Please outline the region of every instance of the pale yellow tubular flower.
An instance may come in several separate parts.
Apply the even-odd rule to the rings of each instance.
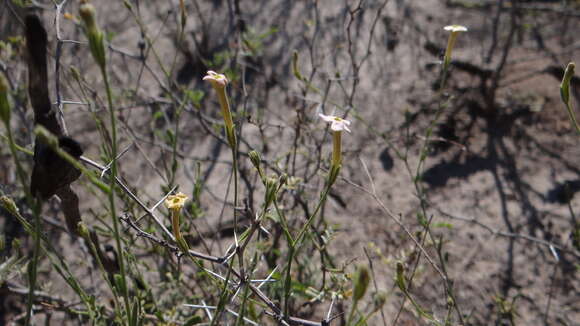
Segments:
[[[222,74],[217,73],[213,71],[208,71],[206,76],[202,77],[204,81],[208,81],[216,91],[220,105],[222,114],[226,128],[227,137],[231,147],[235,149],[236,143],[236,139],[234,131],[234,125],[231,113],[229,101],[226,92],[225,88],[229,82],[226,76]]]
[[[164,203],[166,207],[170,210],[171,214],[171,220],[174,238],[182,251],[187,252],[188,248],[187,242],[184,240],[180,231],[180,215],[181,211],[185,204],[188,199],[186,195],[180,192],[174,195],[171,195],[167,197]]]
[[[169,210],[174,211],[178,211],[182,209],[188,199],[187,195],[183,194],[181,192],[174,195],[171,195],[167,197],[165,201],[165,205]]]

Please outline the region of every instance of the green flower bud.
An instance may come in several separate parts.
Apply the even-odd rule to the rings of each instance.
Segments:
[[[253,150],[248,153],[250,160],[256,169],[260,170],[261,160],[261,158],[260,153],[254,150]]]
[[[355,274],[354,280],[353,301],[359,301],[364,296],[367,290],[370,280],[370,273],[367,267],[363,265],[359,265]]]
[[[14,201],[10,198],[6,196],[1,196],[0,199],[0,206],[1,206],[13,215],[17,215],[19,214],[19,210]]]
[[[279,180],[279,185],[282,186],[286,184],[288,180],[289,177],[288,176],[286,173],[284,173],[280,175]]]
[[[298,52],[295,50],[292,55],[292,67],[293,73],[294,75],[297,79],[302,81],[304,79],[300,72],[298,65]]]
[[[255,168],[256,168],[260,177],[265,184],[265,175],[263,170],[261,167],[261,157],[260,153],[254,150],[248,153],[250,160]]]
[[[567,65],[562,81],[560,85],[560,92],[562,100],[566,105],[569,105],[570,101],[570,92],[569,90],[570,82],[574,74],[575,68],[575,63],[571,62]]]
[[[279,188],[278,178],[274,177],[276,176],[273,176],[266,178],[265,183],[266,188],[265,199],[265,208],[269,207],[270,204],[275,200],[277,192]]]
[[[402,291],[406,291],[405,277],[404,275],[405,271],[404,270],[404,266],[402,262],[398,261],[396,264],[396,283],[398,286]]]
[[[86,225],[82,222],[79,222],[77,226],[77,231],[78,231],[80,236],[87,241],[90,241],[90,234],[89,230]]]
[[[113,277],[115,286],[116,290],[117,288],[118,293],[125,293],[126,289],[126,284],[124,279],[121,275],[116,273]]]
[[[374,310],[377,311],[381,309],[384,305],[386,302],[387,298],[387,294],[384,292],[381,291],[374,294],[373,299]]]
[[[1,118],[7,127],[10,121],[11,113],[11,109],[10,104],[8,100],[8,93],[9,89],[8,84],[5,78],[1,73],[0,75],[0,120]]]
[[[86,27],[90,30],[94,30],[98,28],[96,24],[95,16],[96,16],[95,8],[87,1],[81,1],[81,4],[79,8],[79,16],[80,14],[82,20]]]
[[[94,7],[89,3],[87,1],[83,1],[79,8],[79,14],[85,26],[85,32],[87,36],[89,42],[89,46],[93,57],[102,70],[105,68],[106,60],[104,42],[104,36],[102,32],[99,28],[96,22],[96,15]]]

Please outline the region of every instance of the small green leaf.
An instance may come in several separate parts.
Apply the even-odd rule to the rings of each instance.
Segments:
[[[361,264],[357,269],[353,282],[354,283],[353,294],[353,300],[358,301],[362,299],[366,292],[371,278],[369,271],[367,267]]]
[[[396,282],[398,287],[404,292],[406,291],[405,277],[404,274],[404,266],[402,262],[397,262],[396,265]]]
[[[453,224],[445,222],[439,222],[432,224],[433,229],[434,228],[442,228],[453,229]]]

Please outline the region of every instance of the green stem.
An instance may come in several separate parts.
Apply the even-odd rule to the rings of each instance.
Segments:
[[[288,316],[289,315],[289,311],[290,305],[289,307],[291,288],[291,272],[292,262],[294,258],[295,248],[296,247],[292,244],[289,248],[287,268],[286,271],[286,277],[284,287],[284,294],[285,292],[284,301],[284,316]]]
[[[180,214],[179,210],[173,209],[171,209],[171,210],[172,230],[177,242],[179,242],[182,238],[180,230]]]
[[[248,299],[249,297],[249,290],[250,290],[249,286],[245,286],[244,291],[243,297],[241,305],[236,322],[235,326],[242,325],[244,325],[244,316],[246,312],[246,308]]]
[[[299,246],[306,231],[309,228],[313,221],[316,216],[317,216],[318,212],[325,202],[328,194],[332,185],[333,184],[328,184],[325,189],[321,196],[321,198],[318,203],[314,211],[307,221],[307,222],[302,228],[297,236],[294,241],[293,246]]]
[[[226,133],[226,137],[229,144],[232,152],[233,168],[234,190],[234,232],[237,233],[238,221],[236,212],[236,208],[238,204],[238,181],[237,140],[235,133],[235,125],[234,125],[231,113],[230,105],[226,91],[226,87],[219,87],[212,84],[217,94],[221,110],[222,116],[224,120]]]
[[[54,247],[53,247],[46,234],[37,231],[18,211],[12,200],[6,200],[9,198],[4,196],[0,198],[2,206],[9,211],[11,215],[15,217],[22,225],[27,234],[34,238],[36,233],[41,241],[39,248],[50,261],[52,265],[67,284],[79,295],[80,299],[84,302],[88,309],[88,313],[92,321],[96,320],[95,319],[96,303],[82,288],[71,272],[69,267],[64,259]],[[40,213],[35,215],[40,217]],[[90,323],[95,325],[94,321]],[[35,208],[34,211],[38,211]]]
[[[226,92],[225,88],[219,89],[221,90],[216,89],[217,92],[221,110],[224,121],[226,125],[226,129],[232,130],[233,132],[233,120],[231,114],[229,101]],[[230,147],[235,145],[230,143]],[[227,140],[230,141],[230,139]]]
[[[580,135],[580,127],[578,123],[574,112],[572,107],[569,102],[567,103],[565,103],[570,119],[577,133]]]
[[[446,69],[450,63],[452,51],[456,42],[458,32],[451,32],[450,36],[449,36],[447,45],[444,57],[444,61],[443,66],[444,64],[444,69]]]
[[[341,152],[342,154],[341,145],[341,136],[342,132],[340,131],[333,131],[333,144],[332,161],[332,165],[335,166],[340,166],[341,164],[342,157]]]
[[[108,103],[110,116],[111,130],[111,151],[110,156],[112,160],[111,163],[111,173],[109,181],[111,191],[109,193],[109,201],[111,210],[111,214],[113,222],[113,229],[117,250],[117,254],[121,277],[123,285],[122,287],[127,316],[130,314],[130,304],[125,270],[124,257],[122,248],[118,223],[116,215],[115,194],[115,182],[117,174],[117,164],[116,160],[117,154],[117,141],[116,118],[114,110],[111,88],[105,66],[101,66],[101,72],[104,80]]]
[[[172,140],[172,160],[168,185],[168,190],[174,187],[176,172],[177,164],[177,146],[179,138],[179,134],[180,130],[179,128],[180,116],[184,108],[187,103],[187,99],[188,98],[184,97],[180,104],[175,113],[175,127],[174,136]]]
[[[238,220],[236,212],[236,208],[238,204],[238,175],[237,148],[237,144],[236,144],[232,147],[233,167],[234,189],[234,206],[233,210],[234,218],[234,232],[238,233],[237,232],[238,224]]]
[[[420,157],[413,180],[415,189],[420,202],[420,210],[423,217],[427,217],[427,210],[425,197],[425,192],[422,184],[420,178],[423,172],[423,167],[427,158],[427,152],[430,140],[435,127],[448,103],[451,99],[450,97],[446,102],[439,101],[439,105],[434,118],[430,123],[426,131],[424,141],[420,153]],[[455,41],[453,34],[450,37],[448,44],[448,49],[449,55],[446,55],[442,68],[439,88],[437,94],[440,96],[443,92],[445,88],[449,69],[450,59],[450,53]],[[402,288],[402,290],[406,296],[416,308],[420,314],[429,319],[433,319],[427,313],[423,312],[407,291],[408,290]],[[427,235],[432,238],[432,235],[430,231],[430,220],[424,226],[424,230],[426,231],[425,240]],[[451,286],[445,278],[446,288],[449,286],[448,291],[453,298]],[[459,319],[462,319],[458,306],[455,306]],[[440,252],[437,252],[441,262],[444,263]],[[417,265],[421,256],[417,256]],[[411,174],[410,167],[408,166],[409,173]],[[414,269],[412,275],[414,275],[416,269]],[[445,277],[447,275],[444,270]]]
[[[32,233],[33,240],[34,242],[33,255],[32,259],[29,264],[27,269],[27,273],[29,285],[29,289],[27,297],[27,310],[26,314],[25,325],[32,325],[31,319],[32,317],[32,311],[34,299],[34,294],[36,285],[37,275],[38,260],[39,256],[40,244],[39,234],[40,230],[40,221],[38,215],[39,214],[35,214],[34,223],[34,230]]]
[[[17,150],[16,145],[13,138],[12,132],[10,126],[6,123],[7,134],[10,150],[15,162],[17,173],[17,174],[24,189],[28,188],[27,187],[27,185],[26,176],[18,158],[17,157]],[[28,198],[30,202],[33,198]],[[29,192],[25,190],[25,193],[29,194],[27,193]]]
[[[332,185],[329,181],[314,211],[293,241],[289,244],[288,263],[286,271],[285,290],[285,300],[284,315],[287,316],[289,312],[289,303],[291,288],[291,270],[292,262],[297,254],[298,250],[306,231],[310,226],[317,215],[319,211],[324,204],[326,200],[327,196]]]
[[[420,153],[420,159],[418,164],[415,173],[414,183],[416,184],[420,181],[419,177],[422,173],[422,168],[426,160],[427,156],[427,151],[430,139],[434,130],[435,126],[439,120],[444,108],[445,108],[449,100],[443,103],[440,100],[434,119],[430,123],[426,131],[425,135],[425,139],[421,148]],[[444,64],[442,68],[440,84],[438,91],[438,95],[441,95],[446,85],[446,80],[448,72],[448,65]],[[418,195],[421,196],[421,194]]]
[[[352,324],[352,319],[354,318],[354,314],[359,301],[357,300],[355,300],[352,307],[349,315],[347,321],[346,325],[351,326]]]
[[[221,315],[225,309],[225,307],[227,300],[229,296],[228,295],[229,292],[228,287],[231,277],[232,273],[233,265],[231,262],[229,265],[228,263],[228,269],[220,297],[216,310],[215,315],[210,325],[211,326],[218,325],[215,323],[219,323],[219,322]]]
[[[28,190],[28,184],[25,173],[17,156],[17,149],[13,137],[9,122],[5,122],[5,126],[7,130],[7,136],[11,153],[15,162],[17,173],[19,180],[22,185],[27,201],[32,209],[34,217],[34,231],[32,235],[34,243],[33,252],[33,256],[29,266],[28,267],[28,273],[29,289],[27,299],[27,310],[25,320],[25,325],[31,325],[32,311],[34,299],[34,293],[36,285],[37,275],[37,270],[40,247],[40,203],[34,200],[34,199]]]

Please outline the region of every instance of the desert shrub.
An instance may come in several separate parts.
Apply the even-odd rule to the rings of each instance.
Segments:
[[[57,2],[4,1],[0,22],[0,115],[3,122],[0,185],[3,227],[0,267],[0,320],[5,323],[213,325],[277,324],[288,325],[470,325],[554,322],[572,324],[577,281],[579,230],[572,199],[578,188],[575,154],[565,148],[577,143],[574,101],[579,84],[572,65],[562,68],[579,50],[571,41],[579,15],[578,3],[431,1],[409,4],[399,1],[358,1],[341,3],[268,1],[87,2]],[[549,173],[569,179],[542,193],[538,180]],[[542,62],[541,69],[528,67],[525,62]]]

